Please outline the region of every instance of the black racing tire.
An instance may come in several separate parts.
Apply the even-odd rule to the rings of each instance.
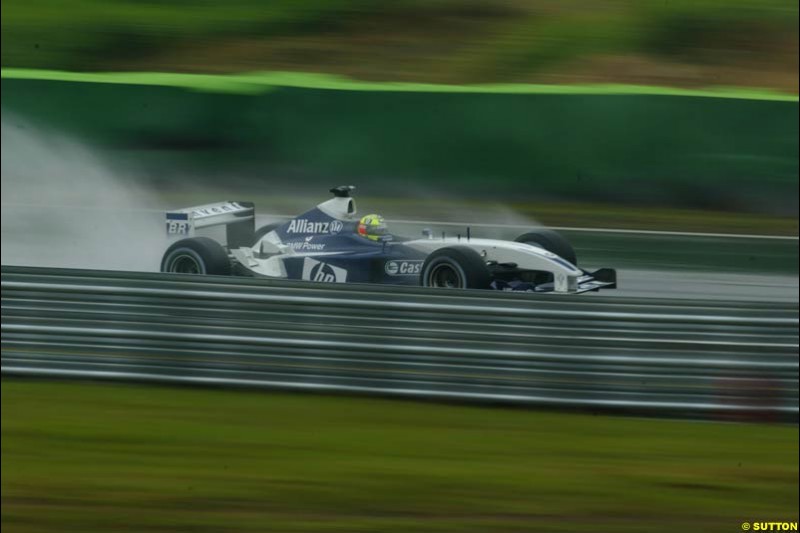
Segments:
[[[212,239],[205,237],[195,237],[180,240],[171,245],[164,253],[161,264],[161,271],[165,272],[189,274],[220,275],[231,275],[231,262],[224,247]]]
[[[251,246],[255,246],[265,235],[281,226],[284,223],[278,222],[262,226],[255,231],[253,240]]]
[[[440,249],[433,252],[427,257],[421,269],[420,280],[422,286],[429,287],[471,289],[488,289],[491,282],[491,275],[484,259],[479,253],[470,248],[462,246],[454,246]]]
[[[547,229],[540,229],[526,233],[516,238],[515,242],[530,244],[535,245],[555,254],[577,266],[577,257],[575,251],[570,243],[561,235],[554,231]]]

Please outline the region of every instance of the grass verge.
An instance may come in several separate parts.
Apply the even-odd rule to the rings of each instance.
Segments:
[[[654,420],[431,404],[378,399],[121,385],[4,380],[2,387],[2,526],[18,532],[49,530],[96,531],[410,531],[736,531],[744,520],[798,520],[798,427]]]

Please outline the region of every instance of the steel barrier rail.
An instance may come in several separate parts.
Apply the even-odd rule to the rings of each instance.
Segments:
[[[616,408],[681,416],[708,416],[717,413],[769,413],[796,419],[798,412],[798,304],[790,303],[646,299],[601,295],[538,295],[482,291],[437,290],[370,285],[337,285],[277,280],[15,267],[2,267],[2,373],[6,374],[117,379],[330,390],[488,401],[501,401],[582,408]]]

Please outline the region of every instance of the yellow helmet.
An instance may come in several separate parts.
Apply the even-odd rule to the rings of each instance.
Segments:
[[[387,227],[384,219],[382,216],[375,214],[370,214],[361,218],[357,227],[357,233],[362,236],[374,241],[376,241],[383,235],[387,234]]]

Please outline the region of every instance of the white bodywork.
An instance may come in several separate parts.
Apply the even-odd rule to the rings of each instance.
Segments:
[[[584,275],[583,271],[557,255],[537,246],[505,240],[485,239],[448,238],[444,239],[423,239],[406,242],[403,244],[428,253],[450,246],[461,246],[473,249],[488,261],[494,261],[498,263],[516,263],[521,269],[546,271],[554,273],[554,291],[559,292],[568,292],[577,290],[578,279]]]

